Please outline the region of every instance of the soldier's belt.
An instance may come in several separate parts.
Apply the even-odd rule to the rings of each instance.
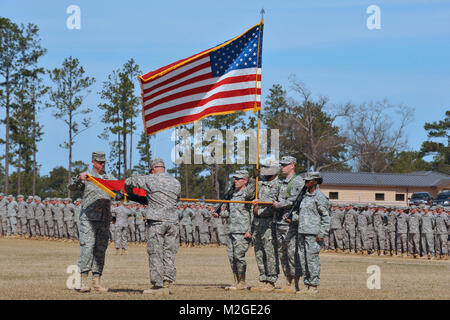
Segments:
[[[230,200],[224,200],[208,199],[204,199],[184,198],[180,198],[179,201],[194,202],[199,202],[218,203],[236,203],[251,204],[254,202],[250,201]],[[267,205],[272,205],[272,202],[265,202],[259,201],[258,204]]]

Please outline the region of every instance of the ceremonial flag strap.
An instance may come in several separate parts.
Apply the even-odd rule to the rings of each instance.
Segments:
[[[87,180],[89,181],[108,194],[112,199],[116,199],[116,193],[120,191],[124,193],[125,197],[124,201],[125,203],[128,196],[124,188],[124,184],[125,180],[105,180],[94,177],[87,173]],[[192,202],[218,203],[237,203],[252,204],[252,201],[225,200],[209,199],[180,198],[179,201]],[[142,189],[134,188],[132,192],[139,196],[146,196],[146,191]],[[258,201],[258,204],[267,205],[271,205],[273,202],[264,202]]]

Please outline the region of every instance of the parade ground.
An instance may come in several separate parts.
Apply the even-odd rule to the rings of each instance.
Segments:
[[[56,241],[1,238],[0,243],[1,258],[0,263],[1,276],[0,289],[0,299],[47,299],[51,300],[104,299],[110,300],[125,299],[145,300],[164,299],[176,300],[180,299],[195,300],[291,300],[314,299],[361,300],[373,299],[377,300],[394,299],[406,300],[411,299],[429,299],[450,300],[450,261],[434,261],[393,257],[362,256],[332,253],[324,253],[320,255],[322,263],[320,293],[315,296],[307,296],[279,293],[259,293],[247,291],[225,291],[223,287],[232,284],[232,276],[225,247],[180,248],[176,258],[177,280],[169,296],[159,297],[141,294],[143,290],[149,288],[148,256],[144,245],[130,244],[126,255],[115,255],[115,247],[110,242],[106,255],[106,262],[102,279],[103,286],[108,287],[111,291],[103,294],[83,293],[68,289],[66,283],[71,274],[67,273],[68,266],[76,265],[79,255],[79,246],[77,242],[62,242]],[[247,282],[249,286],[257,286],[258,272],[252,247],[247,254],[248,267],[247,272]],[[369,289],[373,273],[374,268],[379,270],[380,289]],[[285,280],[281,276],[275,286],[280,287]]]

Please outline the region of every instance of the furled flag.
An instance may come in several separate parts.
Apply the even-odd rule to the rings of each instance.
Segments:
[[[176,126],[193,122],[208,116],[251,110],[255,112],[260,109],[261,93],[261,60],[262,54],[263,20],[261,22],[244,33],[217,46],[173,63],[139,77],[142,91],[143,119],[147,135]]]

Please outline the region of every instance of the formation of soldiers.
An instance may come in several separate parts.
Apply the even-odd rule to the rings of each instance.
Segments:
[[[47,198],[43,200],[38,196],[28,196],[26,201],[24,195],[13,196],[0,193],[0,236],[7,236],[61,240],[78,240],[79,234],[79,218],[81,210],[81,199],[73,201],[69,198]],[[180,235],[179,240],[182,247],[216,246],[225,245],[224,220],[211,216],[216,207],[197,204],[179,203],[178,210]],[[113,219],[110,225],[109,237],[111,242],[116,242],[116,249],[122,249],[121,255],[126,252],[128,241],[142,244],[146,243],[145,225],[147,205],[139,204],[131,201],[126,203],[115,201],[112,205],[111,211]]]
[[[424,205],[407,207],[387,206],[360,204],[339,204],[333,203],[331,213],[331,225],[329,234],[324,239],[323,252],[351,253],[361,255],[385,255],[427,259],[433,260],[438,259],[447,260],[450,253],[450,208],[441,206],[428,206]],[[26,201],[24,195],[13,196],[0,193],[0,235],[61,240],[77,240],[79,233],[79,216],[81,209],[81,198],[73,202],[70,198],[46,198],[42,201],[39,196],[28,196]],[[216,210],[215,206],[196,203],[180,202],[177,208],[179,220],[179,242],[181,247],[224,246],[226,242],[227,219],[212,215]],[[145,234],[146,205],[134,203],[113,202],[112,207],[113,220],[110,226],[110,241],[116,242],[116,249],[122,249],[121,254],[125,254],[128,242],[146,243]],[[222,207],[222,213],[226,207]]]
[[[46,198],[43,200],[38,196],[28,196],[26,201],[24,195],[18,195],[16,199],[12,194],[5,197],[4,193],[0,193],[0,235],[5,236],[56,239],[78,239],[79,221],[81,200],[77,199],[73,204],[71,198]]]
[[[332,204],[331,223],[330,231],[324,242],[323,250],[327,252],[352,253],[363,255],[385,255],[427,259],[433,260],[437,259],[448,260],[450,240],[450,208],[441,206],[429,206],[425,205],[405,207],[387,206],[360,204]]]

